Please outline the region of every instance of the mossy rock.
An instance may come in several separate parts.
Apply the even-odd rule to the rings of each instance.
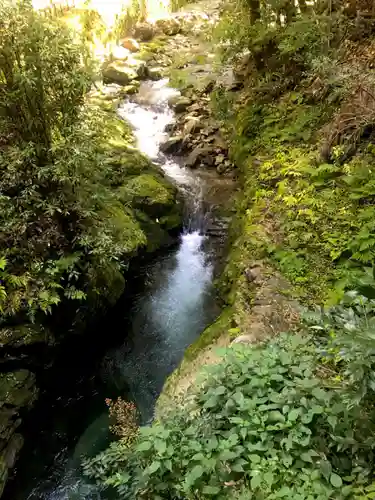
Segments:
[[[13,407],[17,409],[29,406],[33,403],[37,396],[38,391],[35,385],[35,375],[31,372],[25,369],[21,369],[13,372],[4,373],[0,374],[0,407],[5,405],[8,407]]]
[[[119,189],[120,199],[125,203],[129,203],[137,208],[142,210],[148,215],[154,217],[160,217],[166,215],[166,210],[170,210],[174,206],[176,197],[176,189],[164,179],[160,176],[150,173],[145,173],[131,179],[123,186]]]
[[[172,245],[176,240],[171,236],[166,228],[162,226],[158,220],[154,220],[145,213],[140,210],[136,211],[136,215],[139,221],[140,225],[146,236],[147,241],[146,246],[146,252],[151,253],[156,251],[164,247]]]
[[[0,328],[0,347],[8,347],[17,348],[37,344],[49,344],[53,341],[51,333],[46,330],[43,326],[31,324],[21,324],[23,325],[7,326]]]
[[[136,70],[130,67],[123,61],[114,61],[106,66],[103,70],[103,79],[104,83],[115,83],[120,85],[125,86],[130,84],[132,80],[137,79],[138,75]]]
[[[141,175],[140,174],[151,167],[150,161],[138,151],[128,146],[127,150],[121,153],[117,153],[112,156],[107,157],[106,162],[108,166],[108,171],[107,178],[110,185],[114,187],[118,187],[124,184],[129,177]]]

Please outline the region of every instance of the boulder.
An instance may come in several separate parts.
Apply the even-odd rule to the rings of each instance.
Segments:
[[[166,18],[164,19],[160,19],[156,21],[156,27],[160,30],[165,34],[169,36],[173,36],[181,32],[181,25],[178,19],[174,18]]]
[[[124,86],[123,89],[123,93],[127,95],[135,94],[138,92],[139,88],[139,82],[137,81],[133,81],[132,84]]]
[[[163,72],[162,68],[158,67],[148,68],[148,75],[150,79],[154,81],[159,80],[163,78]]]
[[[20,450],[23,444],[23,439],[21,435],[15,432],[21,423],[20,412],[30,408],[34,402],[38,394],[38,390],[35,384],[35,375],[28,370],[23,369],[12,372],[9,372],[0,374],[0,497],[8,477],[9,471],[14,465]]]
[[[183,145],[183,137],[179,135],[175,136],[173,136],[168,138],[165,142],[160,145],[160,149],[163,153],[170,154],[179,154]]]
[[[192,101],[188,98],[183,96],[172,96],[168,101],[168,105],[173,108],[176,113],[183,113],[190,106],[191,102]]]
[[[124,48],[131,52],[136,52],[140,50],[140,46],[138,42],[135,39],[131,38],[125,38],[121,40],[120,41],[120,45]]]
[[[149,41],[153,38],[154,34],[154,28],[151,24],[144,22],[140,22],[136,24],[136,25],[133,32],[134,38],[143,42],[145,42]]]
[[[214,149],[210,146],[199,146],[191,152],[186,160],[185,165],[190,168],[195,168],[201,164],[209,166],[213,166],[215,162],[215,153]]]
[[[19,452],[23,445],[23,438],[20,434],[16,433],[12,437],[2,450],[0,452],[0,497],[2,496],[9,474],[9,470],[13,468],[18,457]]]
[[[132,80],[137,78],[138,76],[137,72],[132,68],[128,66],[125,62],[119,61],[114,61],[108,65],[103,71],[103,79],[104,83],[116,83],[123,86],[128,85]]]
[[[0,347],[2,348],[6,347],[17,348],[35,344],[45,343],[47,344],[52,341],[51,334],[40,325],[28,324],[23,324],[21,325],[0,327]]]
[[[187,135],[198,132],[204,128],[204,126],[201,121],[198,117],[189,116],[188,119],[185,124],[183,130],[185,135]]]

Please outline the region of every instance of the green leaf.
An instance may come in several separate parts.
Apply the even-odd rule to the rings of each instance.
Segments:
[[[144,441],[137,445],[136,450],[139,451],[147,451],[151,449],[152,447],[152,442],[150,441]]]
[[[334,473],[332,473],[330,477],[330,481],[333,487],[334,486],[335,488],[339,488],[343,485],[342,480],[340,476]]]
[[[285,418],[283,414],[279,411],[272,410],[274,411],[270,411],[268,415],[268,419],[272,422],[284,422],[285,420]]]
[[[151,474],[155,473],[159,469],[161,465],[160,461],[153,461],[149,467],[148,467],[147,471]]]
[[[301,412],[301,410],[299,409],[292,409],[288,414],[288,420],[292,422],[296,421],[298,418]]]
[[[251,482],[251,489],[255,490],[256,489],[260,486],[262,481],[261,479],[261,475],[258,473],[252,477]]]
[[[266,472],[263,477],[265,481],[269,487],[272,486],[272,485],[274,481],[274,474],[271,472]]]
[[[220,489],[218,486],[214,486],[206,485],[208,486],[204,486],[202,492],[204,493],[202,494],[213,495],[218,495],[216,494],[220,493]]]
[[[165,441],[158,439],[159,440],[155,440],[155,444],[154,446],[156,450],[160,455],[164,454],[167,448],[167,445]]]
[[[332,471],[332,467],[329,461],[325,460],[322,460],[320,463],[320,468],[324,477],[328,480]]]
[[[201,465],[197,465],[193,467],[193,468],[186,476],[186,484],[190,486],[194,485],[197,480],[204,474],[204,469]]]
[[[250,454],[249,457],[250,461],[255,464],[260,463],[261,459],[262,458],[258,455],[254,454]]]

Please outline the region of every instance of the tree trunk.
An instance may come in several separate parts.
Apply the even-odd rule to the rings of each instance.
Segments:
[[[249,0],[250,14],[250,18],[251,24],[253,24],[258,20],[260,19],[260,0]]]
[[[298,0],[298,3],[301,13],[305,13],[307,10],[306,0]]]
[[[295,0],[287,0],[284,5],[285,16],[286,18],[286,23],[288,24],[292,22],[296,16],[297,10],[296,12],[296,7],[294,1]]]

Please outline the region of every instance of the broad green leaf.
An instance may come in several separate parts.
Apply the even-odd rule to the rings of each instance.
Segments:
[[[342,480],[340,476],[334,473],[332,473],[330,477],[330,481],[333,487],[334,486],[336,488],[340,488],[342,485]]]
[[[155,473],[159,469],[161,465],[160,461],[153,461],[150,466],[149,466],[147,470],[151,474]]]
[[[220,489],[218,486],[214,486],[206,485],[208,486],[204,486],[202,491],[204,494],[211,495],[217,495],[219,492],[220,494]]]
[[[250,483],[253,490],[257,489],[261,484],[262,480],[261,481],[261,476],[258,472],[257,474],[253,476]]]

